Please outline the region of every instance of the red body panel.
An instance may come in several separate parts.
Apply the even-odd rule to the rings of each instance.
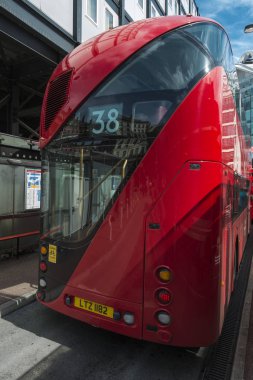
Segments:
[[[142,305],[125,301],[118,300],[114,298],[106,297],[100,294],[91,293],[78,288],[74,288],[70,286],[66,286],[60,297],[54,301],[44,304],[47,306],[64,314],[90,324],[96,327],[107,329],[117,333],[127,335],[134,338],[141,339],[142,337]],[[77,309],[77,308],[65,306],[65,294],[71,295],[90,300],[97,303],[109,306],[113,306],[115,310],[122,312],[130,310],[135,316],[135,324],[131,326],[127,326],[123,321],[115,321],[111,319]]]
[[[246,150],[231,91],[223,67],[216,67],[197,84],[180,105],[157,137],[110,210],[59,298],[46,305],[54,309],[94,325],[137,338],[142,338],[162,343],[187,346],[204,346],[213,343],[219,335],[232,288],[232,277],[236,239],[240,235],[239,252],[240,260],[246,240],[245,213],[241,215],[232,228],[231,214],[232,204],[226,201],[226,186],[233,181],[233,170],[246,175]],[[77,106],[121,63],[141,47],[159,35],[188,22],[204,21],[198,17],[171,17],[169,29],[167,18],[141,21],[109,32],[91,40],[71,53],[54,72],[52,79],[67,69],[74,68],[68,101],[55,118],[50,129],[41,131],[41,147],[45,146]],[[77,310],[64,304],[65,294],[88,299],[113,307],[117,310],[134,312],[137,320],[133,326],[127,326],[123,323]],[[172,293],[172,302],[163,308],[156,300],[154,294],[159,287],[164,287],[156,277],[156,267],[166,265],[172,270],[173,278],[166,287]],[[162,309],[170,311],[172,321],[169,327],[163,327],[157,323],[155,313]],[[160,229],[154,231],[148,227],[150,223],[160,224]],[[147,330],[147,325],[155,326],[157,331]],[[191,164],[199,164],[196,170]],[[242,156],[238,161],[238,150]]]
[[[252,222],[253,220],[253,169],[251,166],[248,170],[249,175],[248,175],[250,186],[250,218]]]
[[[214,92],[214,86],[218,85],[222,69],[215,69],[197,86],[174,114],[139,165],[107,216],[105,220],[69,282],[71,286],[128,301],[142,303],[142,281],[146,219],[151,209],[171,183],[177,178],[182,178],[181,188],[184,189],[188,182],[184,186],[185,174],[181,171],[187,161],[221,161],[219,145],[220,134],[219,129],[219,113],[211,112],[209,99]],[[200,201],[201,197],[196,199],[196,189],[194,185],[191,196],[188,189],[187,195],[177,205],[177,209],[174,214],[170,214],[171,203],[164,205],[169,217],[167,230],[172,229],[175,223],[179,220],[195,206],[192,202]],[[204,193],[203,197],[214,189],[206,181],[202,181],[200,191]],[[203,100],[199,103],[200,109],[205,112],[198,113],[195,107],[197,97]],[[205,134],[199,130],[198,123],[207,126]],[[178,142],[178,131],[180,127],[182,139]],[[217,146],[211,145],[210,141],[217,141]],[[219,87],[215,89],[215,93],[219,94]],[[217,186],[222,182],[222,176]],[[111,268],[106,272],[104,268]],[[125,286],[128,282],[132,286]]]

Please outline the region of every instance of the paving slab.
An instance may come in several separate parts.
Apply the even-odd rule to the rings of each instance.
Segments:
[[[34,253],[24,254],[4,260],[0,261],[0,317],[5,315],[26,304],[34,300],[37,288],[38,272],[38,253]]]

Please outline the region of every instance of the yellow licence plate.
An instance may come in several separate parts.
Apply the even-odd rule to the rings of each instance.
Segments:
[[[80,309],[81,309],[97,314],[110,318],[113,318],[114,309],[111,307],[93,302],[82,298],[76,297],[74,297],[74,306]]]

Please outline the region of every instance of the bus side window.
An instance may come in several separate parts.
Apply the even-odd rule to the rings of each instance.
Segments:
[[[237,173],[234,178],[233,195],[233,217],[236,217],[238,215],[239,211],[239,179]]]
[[[240,212],[242,212],[248,205],[248,183],[249,181],[242,179],[240,181],[240,197],[239,202]]]
[[[248,181],[246,181],[236,174],[235,176],[234,185],[233,207],[233,216],[235,217],[243,211],[248,205]]]

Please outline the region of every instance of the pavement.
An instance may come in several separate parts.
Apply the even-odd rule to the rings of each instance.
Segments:
[[[0,261],[0,318],[32,302],[36,299],[37,282],[38,278],[38,253],[24,254],[4,260]],[[253,293],[253,262],[252,260],[251,268],[245,300],[240,329],[234,361],[231,380],[253,380]]]
[[[253,380],[253,321],[253,261],[252,259],[250,274],[249,276],[247,289],[245,297],[244,304],[241,321],[239,334],[237,342],[237,346],[234,361],[232,373],[231,380]]]
[[[38,253],[28,253],[26,254],[22,254],[0,261],[0,317],[2,317],[34,300],[37,288],[38,274]]]

